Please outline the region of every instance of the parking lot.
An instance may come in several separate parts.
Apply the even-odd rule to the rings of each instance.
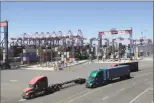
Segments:
[[[78,78],[80,77],[83,78],[88,78],[89,75],[91,71],[97,69],[109,66],[111,64],[99,63],[86,63],[72,67],[72,71],[69,71],[66,69],[62,71],[51,71],[45,70],[47,71],[31,70],[19,70],[21,69],[13,70],[5,70],[1,71],[1,103],[54,103],[105,103],[152,103],[153,97],[153,62],[151,61],[140,61],[139,63],[139,67],[140,71],[132,73],[131,74],[131,79],[126,80],[122,81],[118,81],[114,83],[109,84],[105,86],[93,89],[87,89],[84,84],[82,85],[77,85],[71,84],[66,86],[62,89],[59,91],[49,95],[40,97],[30,100],[26,100],[21,98],[22,91],[28,84],[29,81],[34,77],[38,75],[44,75],[48,77],[49,84],[54,83],[58,83],[60,82]]]

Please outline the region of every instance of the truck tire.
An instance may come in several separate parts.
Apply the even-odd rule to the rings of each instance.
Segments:
[[[128,74],[126,78],[129,79],[130,77],[130,73],[129,76]]]
[[[32,93],[29,95],[31,100],[32,99],[35,97],[34,93]]]
[[[55,87],[56,92],[57,91],[61,90],[60,89],[60,88],[57,84]]]
[[[82,83],[83,85],[86,81],[86,79],[82,79]]]
[[[79,78],[78,82],[79,84],[83,84],[87,81],[84,79],[83,79]]]
[[[79,84],[79,80],[75,80],[74,82],[75,84]]]
[[[62,85],[60,84],[58,86],[60,90],[62,87]]]
[[[49,86],[47,91],[49,92],[47,93],[53,93],[55,90],[53,86]]]
[[[97,88],[97,85],[95,84],[93,84],[91,88]]]
[[[127,76],[122,76],[121,75],[120,80],[124,80],[126,77]]]

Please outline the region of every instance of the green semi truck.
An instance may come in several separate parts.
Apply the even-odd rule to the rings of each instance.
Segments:
[[[86,82],[86,88],[93,88],[101,86],[107,84],[114,79],[120,77],[120,79],[123,79],[130,78],[130,66],[128,65],[120,65],[122,66],[118,66],[106,68],[101,69],[92,71],[87,81]]]

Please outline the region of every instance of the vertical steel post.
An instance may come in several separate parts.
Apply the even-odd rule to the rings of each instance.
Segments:
[[[130,56],[132,57],[134,52],[133,47],[133,42],[132,33],[133,31],[131,27],[130,36]]]
[[[101,49],[102,46],[102,35],[100,34],[98,34],[98,51],[97,55],[101,53],[100,47]]]
[[[115,56],[115,48],[114,43],[115,39],[112,39],[112,49],[113,59],[116,59],[114,58]]]
[[[3,59],[6,64],[8,61],[8,21],[6,21],[7,25],[7,26],[4,27],[4,41],[5,39],[4,43],[5,42],[4,55]]]

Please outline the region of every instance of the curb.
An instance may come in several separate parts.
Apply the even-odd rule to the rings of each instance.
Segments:
[[[85,62],[78,63],[71,65],[70,65],[66,67],[65,68],[76,65],[82,64],[87,62],[89,61],[83,61]]]
[[[29,67],[27,65],[27,68],[22,68],[22,67],[19,69],[28,70],[46,70],[55,71],[53,70],[50,68],[50,69],[47,67],[43,69],[35,69],[30,67],[30,69],[28,69]],[[83,61],[85,62],[78,63],[71,65],[70,65],[66,67],[64,67],[64,69],[68,67],[77,65],[82,64],[87,62],[89,61]]]

